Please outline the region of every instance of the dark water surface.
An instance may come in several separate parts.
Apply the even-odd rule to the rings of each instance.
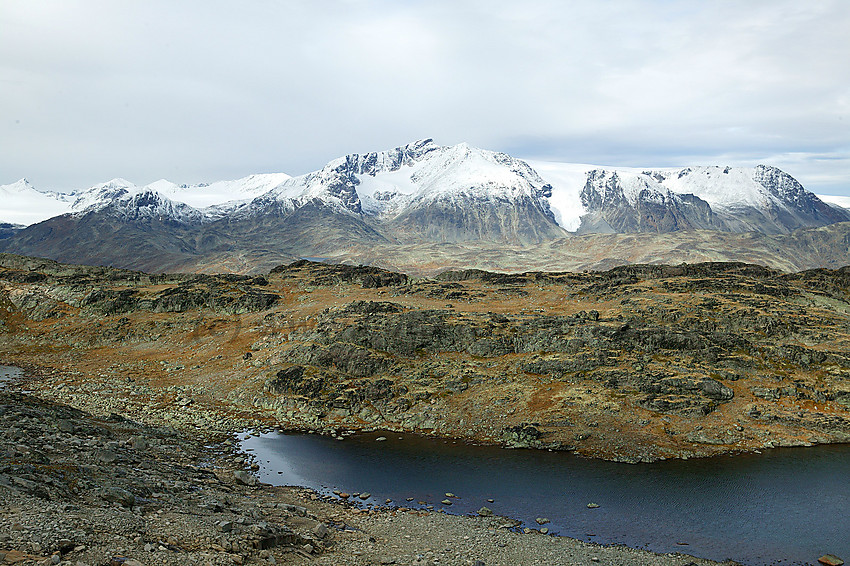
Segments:
[[[818,557],[828,552],[849,559],[850,547],[850,445],[772,450],[759,454],[634,465],[597,461],[565,453],[472,446],[462,443],[383,432],[388,441],[376,442],[378,434],[360,435],[341,441],[322,436],[273,433],[245,439],[241,446],[257,456],[262,481],[278,485],[303,485],[328,494],[332,489],[373,494],[368,503],[381,504],[389,497],[399,506],[417,507],[420,500],[441,508],[446,491],[460,496],[447,511],[456,514],[474,513],[484,504],[496,513],[518,519],[536,529],[535,517],[551,518],[550,531],[582,540],[646,548],[658,552],[681,552],[715,560],[733,559],[747,565],[782,564],[815,564]],[[586,507],[592,502],[601,506],[593,510]]]
[[[19,379],[23,376],[23,370],[17,367],[0,365],[0,390],[5,389],[8,384]]]

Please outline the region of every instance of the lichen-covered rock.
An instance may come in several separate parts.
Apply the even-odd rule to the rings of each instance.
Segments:
[[[529,423],[526,422],[504,428],[501,435],[501,439],[509,446],[519,448],[525,448],[535,446],[538,442],[542,435],[536,423]]]

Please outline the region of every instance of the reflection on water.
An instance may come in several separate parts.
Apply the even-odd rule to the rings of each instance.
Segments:
[[[246,439],[241,445],[257,455],[262,481],[278,485],[305,485],[326,493],[336,490],[372,493],[371,504],[390,498],[399,506],[415,507],[420,500],[439,508],[448,491],[459,496],[446,511],[457,514],[474,513],[484,504],[496,513],[516,518],[535,528],[537,516],[550,518],[550,532],[604,544],[619,543],[660,552],[681,552],[718,560],[730,558],[746,564],[810,564],[826,552],[850,557],[850,483],[848,477],[850,446],[823,446],[814,448],[773,450],[763,454],[634,465],[586,459],[565,453],[472,446],[463,443],[387,433],[387,441],[375,442],[377,434],[359,435],[342,442],[325,437],[274,433]],[[600,506],[591,510],[586,505],[592,501]]]
[[[5,389],[8,384],[19,379],[23,376],[23,372],[21,368],[10,366],[6,366],[0,365],[0,390]]]

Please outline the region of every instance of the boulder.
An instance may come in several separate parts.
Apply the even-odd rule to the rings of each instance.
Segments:
[[[244,485],[251,486],[257,485],[258,481],[256,477],[243,470],[236,470],[233,474],[235,479]]]
[[[101,498],[107,501],[120,504],[125,507],[132,507],[135,502],[135,496],[127,490],[115,487],[106,487],[101,490],[99,494]]]
[[[506,427],[502,432],[502,438],[509,446],[518,447],[529,447],[533,445],[538,441],[542,434],[537,427],[536,423],[528,423],[524,422],[514,426]]]

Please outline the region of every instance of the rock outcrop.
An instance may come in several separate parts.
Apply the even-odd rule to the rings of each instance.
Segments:
[[[627,266],[591,273],[532,272],[508,274],[469,270],[447,272],[435,279],[417,279],[371,267],[293,261],[262,277],[164,275],[67,265],[21,256],[0,256],[0,353],[11,361],[60,360],[95,382],[110,382],[105,397],[74,386],[73,399],[111,407],[154,396],[142,410],[164,403],[186,408],[187,417],[210,402],[297,429],[322,430],[386,428],[506,444],[567,450],[624,461],[648,461],[671,456],[703,456],[727,451],[850,440],[850,351],[846,350],[850,295],[848,269],[786,274],[760,266],[738,263]],[[44,384],[64,400],[65,385]]]

